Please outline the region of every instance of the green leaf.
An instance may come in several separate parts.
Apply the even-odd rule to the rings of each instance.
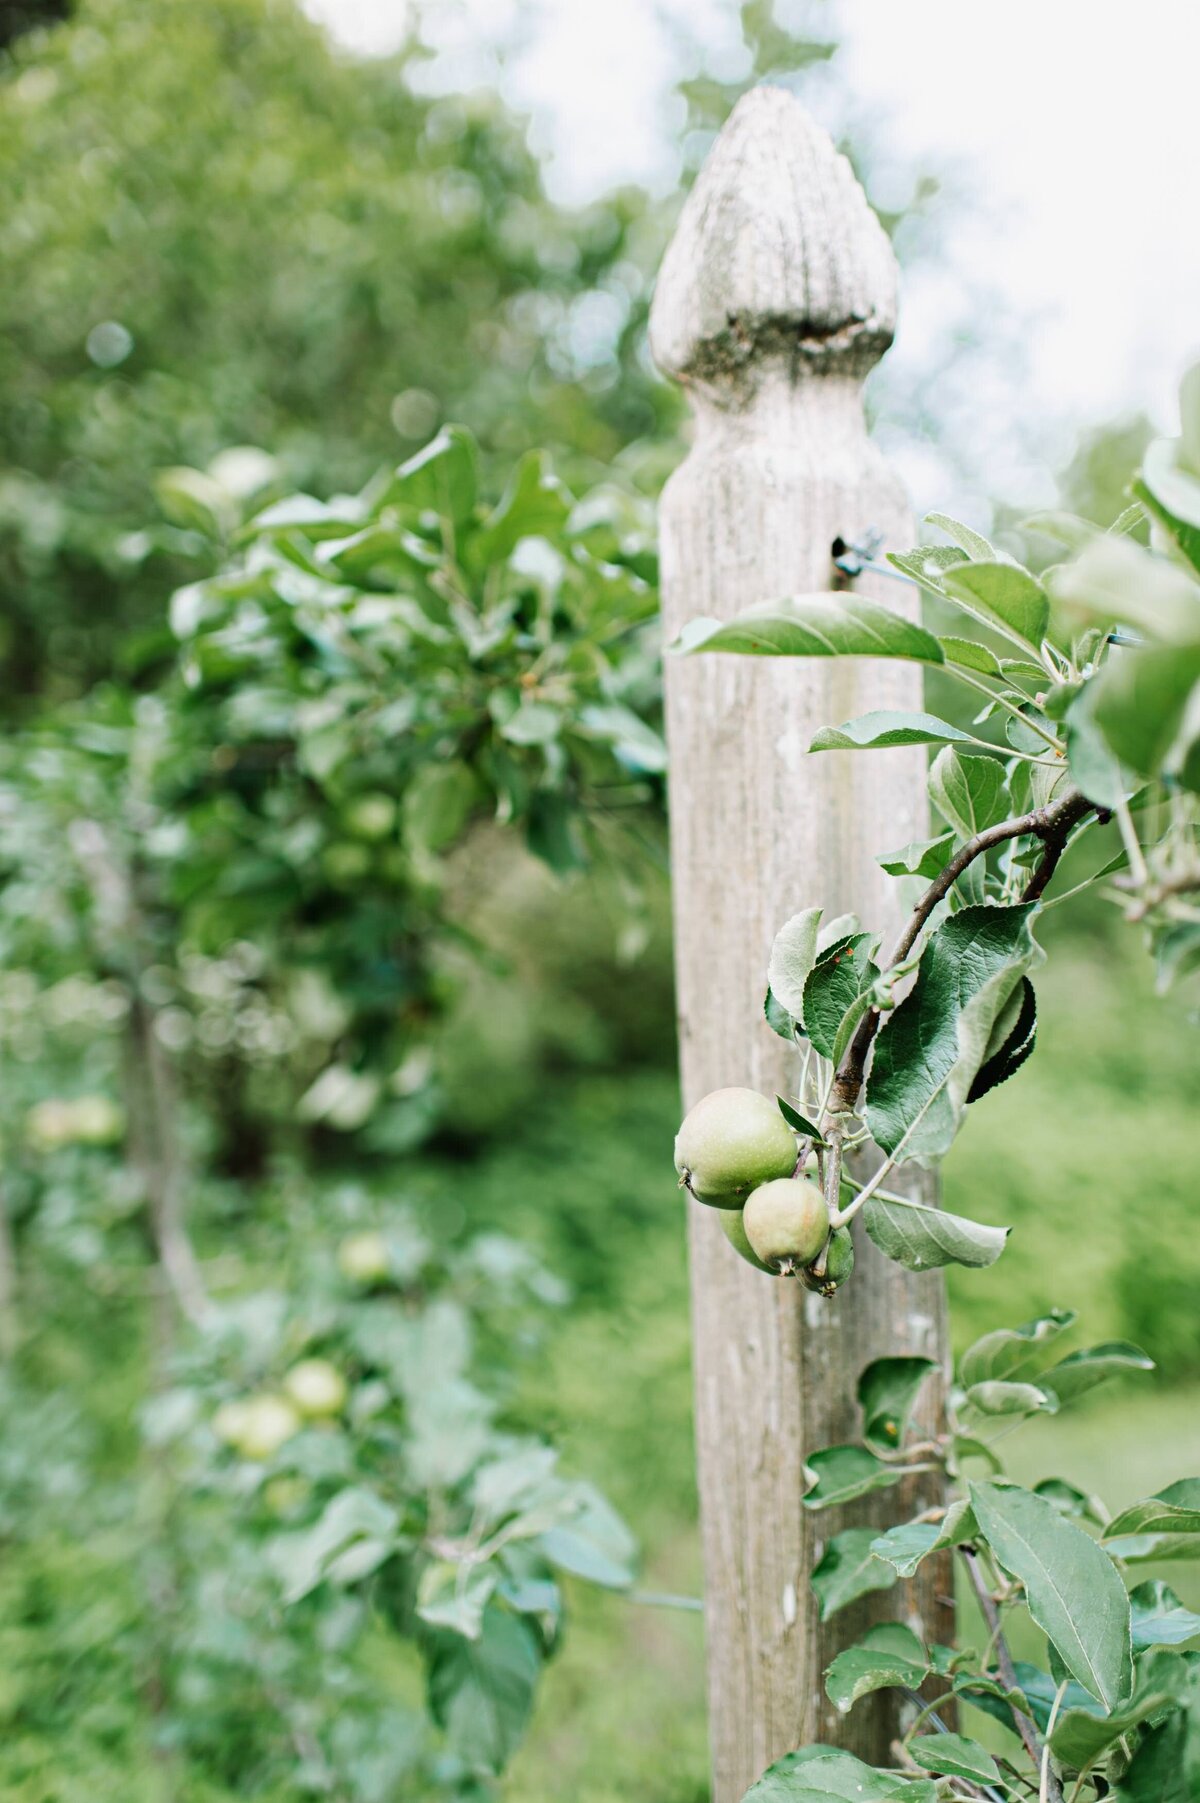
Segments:
[[[973,1481],[968,1488],[976,1519],[1000,1565],[1024,1584],[1027,1604],[1034,1621],[1047,1634],[1069,1673],[1110,1711],[1130,1697],[1133,1684],[1129,1601],[1119,1575],[1109,1556],[1081,1529],[1062,1516],[1048,1500],[1020,1487]]]
[[[972,1268],[983,1268],[995,1263],[1004,1249],[1010,1229],[987,1226],[924,1205],[892,1203],[873,1196],[862,1207],[867,1234],[884,1255],[912,1271],[923,1271],[955,1263]]]
[[[936,1361],[921,1357],[898,1356],[877,1359],[865,1367],[858,1381],[857,1398],[863,1414],[863,1438],[868,1446],[893,1452],[902,1444],[916,1397],[926,1379],[937,1368]]]
[[[1186,1679],[1186,1668],[1180,1654],[1159,1651],[1139,1663],[1137,1688],[1129,1704],[1103,1717],[1086,1708],[1069,1708],[1059,1715],[1050,1742],[1052,1752],[1068,1766],[1082,1769],[1094,1763],[1108,1747],[1154,1714],[1181,1703],[1180,1692]]]
[[[908,1157],[924,1162],[939,1159],[948,1149],[963,1118],[972,1081],[983,1062],[995,1022],[1026,971],[1041,955],[1030,932],[1030,904],[1011,907],[969,906],[947,920],[932,935],[921,957],[916,984],[881,1029],[868,1082],[868,1125],[877,1145],[890,1154],[903,1146]]]
[[[796,1021],[802,1021],[805,984],[816,963],[817,951],[817,935],[822,909],[810,908],[793,915],[776,934],[769,959],[768,974],[770,992],[778,1004]]]
[[[484,1611],[479,1638],[471,1641],[456,1634],[436,1634],[427,1655],[429,1707],[435,1721],[445,1730],[451,1749],[471,1770],[499,1776],[519,1743],[527,1723],[542,1662],[535,1633],[524,1620],[491,1603]]]
[[[1105,534],[1092,541],[1076,558],[1053,569],[1048,578],[1058,600],[1099,620],[1131,625],[1153,640],[1180,643],[1194,642],[1200,634],[1200,586],[1177,563],[1123,537]]]
[[[811,1585],[818,1599],[819,1616],[824,1621],[866,1593],[888,1588],[898,1580],[896,1570],[873,1555],[871,1548],[877,1534],[873,1528],[852,1528],[835,1535],[827,1544],[811,1578]]]
[[[569,1519],[551,1527],[537,1537],[536,1544],[551,1565],[606,1588],[625,1589],[633,1583],[637,1544],[627,1526],[601,1493],[588,1483],[575,1485],[575,1504]]]
[[[456,526],[469,519],[475,505],[477,454],[474,438],[461,426],[447,425],[431,441],[396,470],[384,497],[385,504],[434,514]]]
[[[1115,649],[1092,685],[1090,715],[1115,759],[1144,777],[1160,771],[1178,734],[1193,691],[1200,678],[1200,644]]]
[[[1018,1379],[1035,1372],[1043,1362],[1042,1351],[1075,1323],[1075,1311],[1054,1309],[1016,1328],[995,1330],[976,1341],[965,1351],[958,1362],[957,1375],[964,1387],[992,1379]]]
[[[804,1507],[817,1510],[851,1501],[874,1490],[891,1487],[907,1474],[906,1469],[898,1465],[884,1463],[863,1447],[851,1443],[821,1449],[812,1453],[805,1464],[804,1473],[808,1488],[803,1498]]]
[[[1033,1051],[1036,1040],[1037,1012],[1035,991],[1028,977],[1024,977],[998,1017],[990,1035],[984,1058],[967,1093],[967,1104],[973,1103],[1016,1073]]]
[[[949,663],[994,677],[1002,675],[1002,665],[991,651],[974,641],[943,634],[938,637],[945,657]],[[1044,678],[1045,672],[1038,667],[1037,674]]]
[[[1064,722],[1068,766],[1072,780],[1087,798],[1099,807],[1114,808],[1134,785],[1134,778],[1125,772],[1094,717],[1094,705],[1098,692],[1096,679],[1089,679],[1067,710]]]
[[[667,767],[667,755],[665,743],[660,734],[647,724],[631,709],[616,703],[584,706],[573,725],[575,729],[585,736],[610,745],[619,762],[637,773],[663,774]]]
[[[416,1614],[428,1625],[447,1629],[471,1639],[478,1639],[481,1634],[484,1608],[499,1583],[500,1573],[494,1564],[472,1566],[449,1561],[436,1560],[427,1565],[421,1575],[417,1593]]]
[[[949,1507],[941,1523],[917,1521],[897,1525],[872,1541],[872,1551],[875,1558],[888,1564],[899,1578],[911,1578],[925,1558],[934,1553],[973,1539],[978,1530],[969,1502],[958,1498]]]
[[[821,1055],[836,1062],[835,1048],[843,1021],[860,996],[872,986],[879,972],[871,957],[878,945],[878,935],[857,934],[831,955],[820,961],[810,973],[804,985],[802,1015],[806,1035],[813,1046]]]
[[[400,1519],[396,1510],[372,1491],[361,1487],[343,1489],[330,1499],[316,1523],[301,1532],[282,1536],[272,1544],[271,1562],[284,1582],[284,1602],[293,1603],[310,1593],[329,1573],[334,1561],[351,1549],[367,1542],[378,1554],[373,1563],[378,1566],[393,1548]]]
[[[544,451],[531,450],[519,460],[501,500],[470,541],[470,563],[477,568],[505,559],[523,537],[554,535],[562,526],[571,510],[573,498],[549,469]]]
[[[967,610],[988,624],[1001,626],[1036,651],[1045,637],[1049,619],[1049,599],[1041,583],[1021,566],[1000,562],[974,561],[954,568],[944,576],[946,592],[951,599],[966,604]]]
[[[954,835],[945,833],[934,839],[912,842],[896,851],[880,855],[876,860],[887,873],[893,875],[916,875],[931,880],[937,877],[949,862],[954,849]]]
[[[920,712],[900,712],[878,710],[844,723],[839,727],[824,728],[816,734],[810,745],[811,752],[845,749],[873,749],[925,744],[973,743],[971,735],[934,716]]]
[[[887,558],[902,574],[933,593],[944,596],[943,578],[946,570],[968,561],[965,553],[957,547],[937,546],[925,546],[906,553],[888,553]]]
[[[1102,1527],[1107,1517],[1102,1505],[1098,1501],[1061,1479],[1049,1478],[1040,1481],[1033,1486],[1034,1494],[1044,1497],[1061,1513],[1071,1518],[1091,1520]]]
[[[773,1764],[743,1796],[742,1803],[829,1803],[830,1798],[845,1803],[929,1803],[936,1803],[936,1787],[928,1780],[907,1781],[867,1765],[850,1754],[814,1744],[787,1755]]]
[[[564,723],[564,716],[560,709],[544,702],[525,701],[497,727],[500,735],[510,743],[524,747],[544,745],[557,737]]]
[[[921,1735],[907,1742],[907,1749],[914,1762],[924,1769],[942,1775],[958,1777],[990,1783],[998,1783],[1000,1775],[992,1756],[976,1741],[953,1733]]]
[[[942,531],[972,560],[991,561],[996,558],[996,550],[987,539],[970,527],[941,512],[931,512],[924,516],[924,523]]]
[[[1056,1413],[1059,1402],[1054,1395],[1030,1383],[996,1380],[986,1380],[967,1389],[966,1399],[978,1413],[991,1416],[1025,1415],[1037,1412]]]
[[[1107,1342],[1075,1352],[1041,1375],[1039,1382],[1062,1402],[1073,1400],[1110,1377],[1134,1371],[1149,1371],[1155,1368],[1154,1362],[1138,1347],[1128,1342]]]
[[[872,1628],[857,1642],[834,1659],[825,1674],[825,1691],[840,1713],[847,1713],[860,1698],[878,1689],[900,1687],[918,1689],[932,1670],[924,1645],[910,1629],[899,1623],[885,1623]]]
[[[776,1101],[782,1115],[796,1133],[812,1139],[818,1144],[825,1144],[820,1129],[813,1124],[782,1096],[776,1095]]]
[[[841,590],[835,593],[806,595],[756,605],[742,611],[727,623],[704,618],[690,622],[671,649],[692,653],[716,651],[768,656],[864,656],[908,659],[940,665],[944,660],[941,646],[934,635],[884,605]]]
[[[1200,1616],[1185,1607],[1175,1593],[1161,1580],[1145,1581],[1130,1592],[1133,1647],[1135,1651],[1159,1645],[1177,1645],[1200,1635]]]
[[[768,988],[764,1000],[764,1016],[768,1025],[775,1034],[789,1042],[794,1043],[797,1023]]]
[[[1153,1496],[1131,1505],[1116,1516],[1107,1527],[1103,1537],[1106,1542],[1127,1535],[1162,1534],[1191,1536],[1200,1534],[1200,1478],[1179,1480]],[[1196,1550],[1200,1557],[1200,1540]]]
[[[984,829],[1005,820],[1009,812],[1010,804],[1004,765],[997,757],[964,754],[953,746],[947,746],[938,754],[930,770],[928,782],[930,798],[945,821],[966,841]]]

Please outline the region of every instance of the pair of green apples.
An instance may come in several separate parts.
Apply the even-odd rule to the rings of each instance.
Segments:
[[[830,1231],[829,1213],[820,1187],[811,1178],[796,1174],[797,1150],[795,1134],[774,1106],[755,1091],[731,1086],[708,1094],[688,1113],[675,1140],[675,1167],[682,1183],[697,1200],[719,1209],[722,1228],[734,1249],[750,1264],[770,1275],[800,1274],[807,1285],[824,1294],[831,1295],[850,1274],[854,1260],[853,1242],[847,1227]]]

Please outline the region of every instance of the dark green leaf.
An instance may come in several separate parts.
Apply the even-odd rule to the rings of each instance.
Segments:
[[[870,713],[836,727],[824,728],[816,734],[810,745],[810,751],[845,749],[872,749],[923,744],[973,743],[970,735],[942,720],[921,712],[897,712],[882,710]]]
[[[924,1645],[910,1629],[898,1623],[885,1623],[872,1628],[856,1643],[837,1656],[826,1671],[825,1691],[840,1713],[847,1713],[862,1696],[879,1689],[898,1687],[918,1689],[931,1669]]]
[[[726,622],[703,619],[690,622],[672,648],[689,653],[716,651],[772,656],[860,656],[901,658],[936,664],[945,661],[937,639],[918,625],[881,604],[848,592],[801,596],[752,606]]]
[[[385,496],[387,504],[435,514],[454,525],[466,522],[475,505],[477,453],[473,437],[462,427],[449,425],[424,447],[397,469]]]
[[[572,505],[571,496],[548,468],[544,452],[534,449],[521,458],[499,503],[470,540],[470,562],[476,568],[505,559],[523,537],[555,533],[567,518]]]
[[[818,1600],[820,1619],[825,1620],[863,1595],[873,1591],[889,1588],[898,1579],[895,1569],[874,1556],[870,1549],[877,1536],[873,1528],[852,1528],[835,1535],[827,1544],[820,1560],[812,1574],[811,1583]]]
[[[946,1153],[961,1122],[971,1084],[984,1058],[995,1022],[1027,969],[1040,954],[1030,932],[1030,905],[1010,907],[970,906],[947,920],[933,933],[921,957],[915,986],[882,1027],[868,1084],[868,1125],[877,1144],[891,1154],[903,1146],[907,1156],[930,1161]]]
[[[1090,1709],[1072,1708],[1060,1713],[1050,1740],[1051,1749],[1057,1757],[1071,1767],[1084,1768],[1095,1762],[1108,1747],[1149,1718],[1182,1701],[1179,1694],[1186,1681],[1186,1668],[1179,1654],[1164,1651],[1152,1654],[1139,1663],[1137,1687],[1134,1696],[1126,1706],[1102,1717]]]
[[[518,1745],[528,1721],[541,1662],[536,1634],[525,1621],[492,1604],[484,1612],[479,1640],[469,1640],[450,1633],[434,1636],[428,1656],[429,1706],[435,1720],[445,1731],[452,1749],[470,1770],[499,1775]]]
[[[976,1519],[1000,1565],[1024,1584],[1029,1612],[1054,1645],[1070,1674],[1110,1711],[1129,1698],[1133,1683],[1129,1600],[1112,1560],[1085,1532],[1063,1516],[1047,1500],[1019,1487],[972,1481],[968,1489]]]
[[[776,1101],[782,1115],[796,1133],[812,1139],[819,1144],[824,1144],[819,1128],[809,1121],[786,1099],[777,1095]]]
[[[796,1023],[786,1009],[782,1007],[769,987],[764,1000],[764,1016],[772,1031],[782,1038],[790,1042],[795,1041]]]
[[[816,1510],[844,1503],[875,1490],[892,1486],[906,1474],[906,1469],[898,1465],[885,1464],[862,1446],[846,1444],[817,1450],[810,1455],[804,1467],[808,1489],[802,1500],[806,1508]]]
[[[877,935],[857,934],[838,950],[818,963],[804,983],[802,1015],[806,1035],[813,1046],[821,1055],[836,1062],[834,1050],[842,1023],[860,995],[870,988],[879,973],[871,958],[878,944]]]
[[[937,1368],[936,1361],[920,1357],[895,1356],[877,1359],[866,1366],[858,1380],[857,1397],[863,1416],[863,1437],[867,1445],[893,1452],[902,1444],[915,1398],[926,1379]]]
[[[954,849],[954,835],[945,833],[934,839],[912,842],[896,851],[881,855],[876,860],[887,873],[896,876],[911,874],[932,880],[938,876],[949,861]]]
[[[1036,1039],[1037,1012],[1034,988],[1028,977],[1024,977],[999,1016],[991,1034],[985,1056],[967,1094],[967,1104],[973,1103],[1016,1073],[1033,1051]]]
[[[942,1775],[955,1776],[988,1783],[999,1782],[999,1771],[991,1755],[977,1741],[952,1733],[922,1735],[907,1742],[910,1757],[923,1769]]]

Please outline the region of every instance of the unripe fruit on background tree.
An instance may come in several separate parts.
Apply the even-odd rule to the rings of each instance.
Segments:
[[[344,1276],[354,1282],[368,1284],[383,1282],[390,1274],[390,1260],[385,1236],[376,1230],[364,1230],[346,1236],[339,1244],[337,1255],[338,1266]]]
[[[339,1414],[346,1402],[347,1384],[340,1371],[330,1361],[320,1358],[309,1358],[299,1362],[288,1371],[283,1380],[283,1387],[288,1398],[304,1416],[315,1419]]]
[[[797,1152],[795,1137],[774,1104],[750,1088],[729,1087],[709,1093],[690,1111],[681,1126],[675,1142],[675,1167],[682,1183],[698,1201],[724,1209],[740,1208],[752,1190],[774,1178],[789,1177],[795,1168]]]
[[[224,1403],[217,1411],[212,1424],[216,1436],[247,1460],[266,1461],[301,1429],[301,1417],[290,1400],[276,1393],[262,1393]]]

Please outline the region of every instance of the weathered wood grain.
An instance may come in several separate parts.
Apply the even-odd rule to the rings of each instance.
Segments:
[[[650,324],[657,364],[685,385],[695,415],[694,446],[666,488],[660,516],[665,639],[696,615],[726,617],[753,601],[834,587],[830,544],[879,528],[893,548],[915,542],[904,494],[865,431],[860,382],[892,339],[896,275],[890,246],[846,162],[788,93],[761,86],[740,101],[701,172],[662,266]],[[945,1356],[944,1301],[938,1276],[909,1276],[876,1253],[855,1221],[858,1268],[848,1288],[827,1303],[788,1280],[769,1280],[735,1257],[710,1211],[689,1202],[695,1381],[715,1803],[733,1803],[770,1761],[807,1740],[833,1741],[882,1760],[895,1727],[894,1698],[865,1701],[843,1722],[825,1701],[822,1670],[871,1618],[904,1618],[945,1640],[948,1612],[936,1599],[945,1568],[819,1625],[807,1579],[825,1537],[854,1522],[897,1520],[936,1499],[936,1484],[924,1479],[847,1510],[813,1516],[801,1506],[805,1452],[858,1434],[854,1384],[864,1363],[889,1352]],[[748,1084],[767,1094],[795,1087],[794,1057],[761,1019],[768,950],[777,927],[795,910],[822,902],[830,915],[852,908],[891,940],[899,920],[876,855],[923,834],[925,761],[921,752],[805,755],[816,728],[874,708],[920,705],[920,671],[899,663],[708,656],[667,658],[667,718],[680,1049],[684,1105],[723,1084]],[[857,588],[895,607],[908,605],[900,585],[865,579]]]

